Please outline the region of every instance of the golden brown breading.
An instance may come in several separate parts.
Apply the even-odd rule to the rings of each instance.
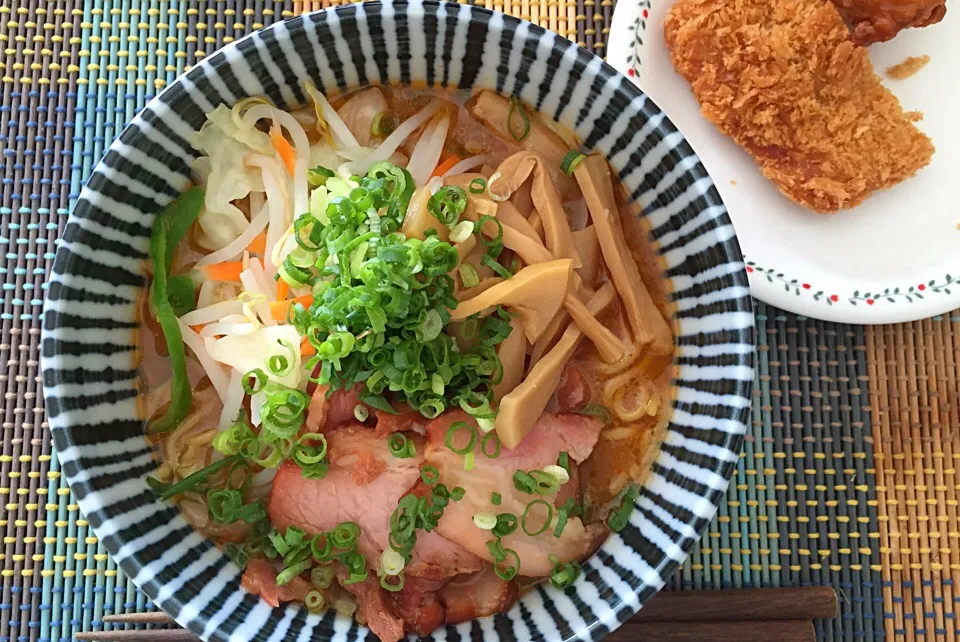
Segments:
[[[844,19],[851,25],[853,41],[858,44],[866,45],[891,39],[902,29],[910,27],[924,27],[940,22],[946,14],[945,0],[833,0]]]
[[[896,97],[880,84],[865,50],[849,41],[848,31],[835,6],[824,0],[677,0],[665,20],[665,34],[675,69],[690,82],[704,116],[753,155],[764,175],[792,200],[810,209],[828,212],[857,205],[874,190],[889,187],[907,178],[929,163],[935,148],[929,138],[917,130],[904,113]]]

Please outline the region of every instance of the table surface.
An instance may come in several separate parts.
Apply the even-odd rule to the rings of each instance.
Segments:
[[[841,593],[841,615],[817,625],[821,640],[958,640],[956,580],[960,579],[958,506],[960,318],[957,313],[907,325],[858,327],[811,320],[757,304],[758,366],[751,427],[737,472],[716,518],[673,581],[672,589],[687,590],[728,587],[830,585]],[[220,0],[186,4],[171,0],[56,0],[0,0],[0,142],[4,167],[0,183],[0,278],[3,282],[0,351],[3,414],[0,471],[2,550],[0,554],[0,640],[71,640],[75,632],[100,627],[103,614],[149,609],[143,596],[108,557],[80,513],[59,471],[44,415],[38,354],[45,283],[73,198],[110,141],[151,96],[205,55],[252,30],[325,3]],[[487,0],[480,4],[538,22],[603,56],[614,0]]]

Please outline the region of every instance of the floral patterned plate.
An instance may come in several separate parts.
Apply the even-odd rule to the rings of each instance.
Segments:
[[[606,60],[640,86],[665,112],[692,145],[714,179],[733,220],[747,261],[752,293],[761,300],[796,313],[827,320],[854,323],[892,323],[926,318],[960,307],[960,209],[957,184],[960,168],[960,122],[957,118],[960,86],[952,81],[960,55],[960,7],[951,7],[942,23],[929,28],[903,31],[892,41],[871,47],[871,58],[884,83],[897,95],[906,110],[921,110],[925,116],[918,126],[933,138],[937,151],[931,164],[913,178],[889,190],[877,193],[859,207],[833,215],[814,214],[787,200],[761,175],[750,157],[699,115],[699,108],[686,81],[674,72],[664,41],[662,23],[673,0],[621,0],[616,4]],[[910,56],[930,55],[930,62],[907,80],[893,80],[884,70]]]

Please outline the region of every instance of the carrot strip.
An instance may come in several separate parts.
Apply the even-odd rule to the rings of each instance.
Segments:
[[[462,160],[455,154],[451,154],[438,165],[431,176],[431,177],[440,177],[455,166],[458,163]]]
[[[309,341],[307,337],[305,337],[301,340],[300,349],[300,353],[302,357],[307,357],[315,355],[317,351],[313,344]]]
[[[277,286],[276,290],[277,294],[277,300],[282,301],[286,300],[289,294],[289,285],[282,277],[277,280]]]
[[[240,281],[240,274],[243,269],[242,261],[233,261],[201,266],[198,268],[208,280],[225,281]]]
[[[270,128],[270,139],[272,144],[284,163],[288,172],[291,176],[295,173],[296,155],[295,149],[290,143],[282,134],[278,126]]]
[[[266,250],[266,231],[263,231],[254,237],[248,245],[247,250],[252,253],[264,254]]]
[[[276,321],[283,322],[287,320],[290,309],[294,303],[301,303],[305,308],[309,308],[313,302],[313,295],[304,295],[293,299],[271,302],[269,303],[271,318]]]

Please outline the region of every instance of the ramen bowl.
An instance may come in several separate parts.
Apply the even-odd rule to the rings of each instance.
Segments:
[[[63,234],[47,296],[42,357],[47,412],[61,466],[84,515],[113,559],[150,599],[188,629],[208,640],[362,639],[371,636],[366,628],[332,611],[317,616],[300,607],[274,608],[240,588],[241,569],[187,523],[174,505],[160,501],[145,481],[157,466],[144,436],[144,420],[138,403],[136,334],[152,225],[159,211],[191,183],[190,162],[198,155],[188,140],[215,106],[262,94],[281,107],[306,103],[302,82],[310,78],[321,91],[342,92],[371,84],[488,89],[517,98],[560,123],[608,161],[646,223],[665,270],[675,314],[674,380],[669,423],[626,528],[610,537],[584,565],[578,581],[565,592],[542,583],[526,590],[509,612],[436,630],[434,636],[453,639],[550,640],[597,639],[624,622],[664,585],[712,518],[737,462],[748,414],[753,378],[753,316],[742,257],[723,203],[700,161],[666,116],[635,86],[596,57],[538,26],[484,9],[448,3],[372,2],[334,8],[287,20],[222,48],[169,86],[139,113],[109,148],[83,190]]]

